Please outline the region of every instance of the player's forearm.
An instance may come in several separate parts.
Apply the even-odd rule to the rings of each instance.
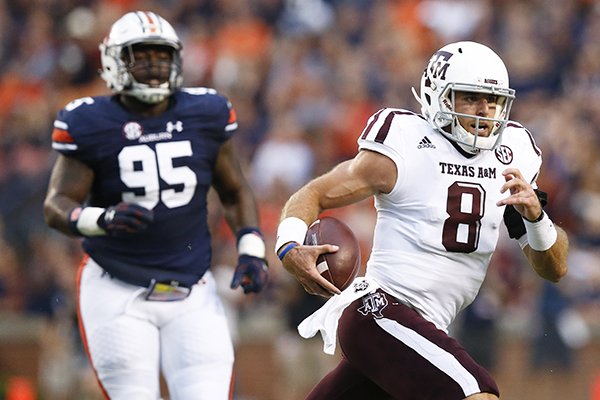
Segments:
[[[542,251],[536,251],[527,246],[524,249],[526,256],[535,272],[541,277],[552,282],[558,282],[567,272],[568,238],[566,232],[562,229],[556,226],[557,234],[557,240],[548,250]]]
[[[45,200],[43,209],[45,220],[48,226],[68,235],[73,235],[73,233],[69,226],[69,214],[71,210],[79,205],[79,204],[67,197],[50,193]]]
[[[69,219],[71,211],[82,204],[88,196],[94,180],[94,172],[90,167],[75,158],[59,155],[53,168],[46,197],[44,201],[44,217],[46,222],[50,227],[58,230],[68,235],[74,235],[69,226]]]
[[[221,198],[223,207],[224,217],[232,231],[235,233],[242,228],[247,227],[258,227],[259,223],[258,208],[252,191],[246,186],[245,188],[241,188],[235,196],[231,196],[227,198]]]
[[[356,172],[356,168],[354,168],[351,160],[343,162],[327,173],[314,179],[294,194],[286,204],[283,210],[281,219],[293,216],[301,219],[308,224],[312,223],[324,210],[332,209],[346,206],[360,201],[374,194],[376,190],[373,186],[372,182],[367,179],[361,174]]]
[[[281,220],[282,220],[288,217],[294,217],[299,218],[302,220],[308,225],[318,218],[319,214],[323,211],[319,203],[319,195],[309,184],[298,191],[293,195],[290,198],[286,203],[281,214]]]
[[[283,208],[281,215],[280,223],[278,227],[275,247],[275,251],[281,259],[294,246],[304,243],[304,239],[309,225],[317,219],[322,210],[318,202],[319,194],[311,188],[311,182],[294,193],[286,203]]]

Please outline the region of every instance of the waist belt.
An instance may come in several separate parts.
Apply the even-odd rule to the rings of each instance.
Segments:
[[[152,281],[146,292],[146,300],[153,301],[177,301],[182,300],[188,297],[191,292],[191,288],[180,286],[175,282],[168,282],[170,283]]]
[[[155,291],[160,291],[160,288],[166,289],[165,285],[170,287],[184,289],[189,289],[201,279],[201,276],[196,275],[189,273],[183,273],[179,271],[173,271],[148,267],[143,267],[138,265],[127,263],[99,254],[89,254],[98,264],[104,270],[112,277],[116,278],[124,282],[134,285],[151,289],[153,287]]]

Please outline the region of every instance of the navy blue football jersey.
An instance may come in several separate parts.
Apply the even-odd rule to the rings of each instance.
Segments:
[[[153,271],[151,276],[159,280],[183,275],[197,280],[206,272],[211,262],[211,240],[207,220],[207,194],[212,183],[214,166],[221,145],[228,140],[237,128],[235,113],[227,99],[212,88],[184,88],[173,94],[170,109],[159,116],[145,117],[129,112],[120,105],[115,96],[86,97],[72,101],[59,112],[54,124],[53,148],[65,156],[72,157],[88,165],[96,173],[87,206],[108,207],[122,201],[139,204],[154,211],[154,221],[147,230],[135,235],[117,238],[105,236],[86,237],[83,241],[84,250],[94,258],[108,258],[127,265],[139,266]]]

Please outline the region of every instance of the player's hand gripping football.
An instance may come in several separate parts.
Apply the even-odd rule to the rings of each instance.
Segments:
[[[542,214],[542,207],[539,198],[530,184],[524,180],[522,173],[517,169],[513,168],[509,168],[503,171],[503,174],[506,180],[505,184],[501,187],[501,193],[504,193],[509,190],[510,196],[497,202],[497,206],[508,205],[513,205],[516,210],[526,219],[530,221],[536,220]]]
[[[108,207],[98,218],[97,224],[111,236],[122,236],[137,233],[144,230],[153,222],[154,216],[153,211],[139,205],[131,203],[121,202],[114,206]]]
[[[296,278],[304,288],[307,293],[327,297],[342,293],[338,288],[322,276],[317,269],[316,262],[319,255],[327,253],[333,253],[339,250],[339,246],[328,244],[323,245],[299,245],[290,250],[283,258],[282,261],[284,268]]]

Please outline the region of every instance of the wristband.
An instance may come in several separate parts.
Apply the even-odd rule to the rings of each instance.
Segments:
[[[527,242],[532,249],[538,251],[545,251],[551,248],[556,241],[558,236],[558,234],[551,219],[543,212],[542,218],[536,222],[531,222],[525,219],[523,219],[527,233]]]
[[[299,246],[299,244],[295,242],[290,242],[278,255],[279,259],[282,261],[284,257],[289,251],[295,247]]]
[[[287,217],[280,222],[277,231],[277,236],[275,248],[276,254],[282,246],[289,242],[304,243],[305,237],[309,226],[301,219],[296,217]]]
[[[545,216],[545,214],[543,210],[542,210],[541,214],[534,220],[528,220],[528,219],[523,217],[523,219],[527,220],[528,222],[535,223],[541,221]]]
[[[99,236],[106,235],[106,231],[99,226],[97,222],[101,215],[105,212],[105,208],[97,207],[77,207],[70,212],[69,217],[69,224],[73,232],[82,236]]]
[[[265,259],[266,250],[264,241],[260,232],[257,228],[243,228],[238,232],[237,237],[238,237],[237,241],[238,255],[247,255],[263,259]]]

